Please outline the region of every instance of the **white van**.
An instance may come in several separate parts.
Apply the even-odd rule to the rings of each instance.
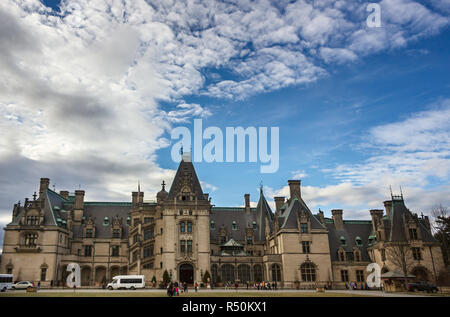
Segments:
[[[114,276],[112,282],[107,285],[108,290],[119,289],[130,289],[132,290],[140,288],[145,288],[145,279],[144,275],[124,275],[120,276]]]
[[[11,274],[0,274],[0,291],[4,291],[12,289],[13,281],[13,275]]]

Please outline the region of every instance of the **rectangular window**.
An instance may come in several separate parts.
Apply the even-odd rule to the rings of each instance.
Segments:
[[[364,282],[364,271],[362,270],[356,270],[356,274],[357,282]]]
[[[111,247],[111,256],[116,257],[114,256],[119,256],[119,252],[120,248],[118,245],[115,245]]]
[[[117,238],[116,239],[121,237],[120,229],[114,229],[113,232],[113,238]]]
[[[185,222],[180,222],[180,232],[183,233],[185,232]]]
[[[144,258],[147,258],[153,256],[153,246],[149,246],[149,247],[144,248]]]
[[[153,222],[153,217],[144,217],[144,224]]]
[[[92,256],[92,246],[90,245],[85,245],[84,252],[85,250],[84,255],[87,256]]]
[[[247,237],[247,244],[252,244],[253,242],[253,241],[252,237],[248,236],[250,237]]]
[[[381,254],[381,258],[383,262],[386,261],[386,254],[385,249],[382,249],[380,250]]]
[[[134,218],[133,220],[133,224],[134,226],[138,226],[140,222],[139,218]]]
[[[341,270],[341,280],[344,282],[348,282],[349,280],[348,271],[346,270]]]
[[[46,280],[46,276],[47,268],[42,268],[41,271],[41,279],[39,280],[44,281]]]
[[[418,247],[413,247],[412,250],[414,260],[422,260],[420,248]]]
[[[145,230],[144,233],[144,240],[152,239],[154,236],[154,228],[153,226],[150,228]]]
[[[189,222],[187,224],[187,232],[190,232],[188,233],[192,232],[192,224],[193,223]]]
[[[417,230],[414,228],[410,228],[409,231],[410,239],[413,240],[417,240],[418,238],[417,234]]]
[[[180,240],[180,252],[183,253],[186,251],[186,241],[184,240]]]
[[[137,261],[138,257],[138,252],[140,251],[135,251],[134,253],[133,251],[132,258],[132,262],[133,262]]]
[[[188,240],[187,243],[187,251],[188,253],[192,253],[192,240]]]
[[[301,233],[308,233],[308,224],[306,223],[302,223],[300,224],[301,228]]]
[[[304,254],[309,254],[310,252],[310,242],[308,241],[302,241],[302,250]]]
[[[92,238],[93,236],[93,230],[91,229],[86,229],[86,238]]]
[[[139,237],[137,234],[133,236],[133,243],[137,243],[139,241]]]

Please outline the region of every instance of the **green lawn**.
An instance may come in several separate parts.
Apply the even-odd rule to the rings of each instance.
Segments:
[[[324,293],[280,292],[265,293],[257,292],[235,292],[231,291],[229,292],[212,292],[202,293],[188,292],[190,293],[180,295],[179,297],[370,297],[374,295],[369,295],[348,294],[328,292]],[[48,292],[26,293],[23,292],[19,293],[12,292],[2,293],[0,297],[76,297],[167,297],[165,293],[147,292],[89,292],[76,291],[78,292]]]

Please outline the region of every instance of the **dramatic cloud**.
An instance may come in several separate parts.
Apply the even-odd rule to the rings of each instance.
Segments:
[[[310,186],[306,184],[302,187],[302,193],[309,206],[316,208],[320,207],[347,208],[346,217],[368,218],[368,211],[359,208],[383,208],[382,202],[390,198],[390,184],[395,194],[400,194],[401,187],[407,204],[413,211],[429,214],[434,206],[441,204],[445,206],[450,206],[450,186],[448,182],[450,172],[450,100],[445,100],[437,104],[433,105],[432,109],[413,114],[401,121],[373,127],[368,131],[361,144],[355,147],[357,151],[368,151],[372,154],[368,159],[359,164],[341,164],[332,169],[324,169],[323,173],[334,176],[338,184],[319,187]],[[277,195],[289,196],[289,188],[286,186],[279,190],[270,190],[270,197]],[[439,181],[432,187],[430,179]]]

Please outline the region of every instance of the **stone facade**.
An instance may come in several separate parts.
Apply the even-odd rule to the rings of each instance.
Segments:
[[[155,279],[157,284],[163,280],[163,274],[166,270],[174,281],[201,282],[204,272],[209,271],[213,283],[276,281],[279,287],[313,288],[320,284],[343,288],[346,282],[364,283],[367,277],[366,266],[372,262],[377,262],[384,271],[399,270],[385,253],[398,244],[411,248],[410,271],[419,278],[434,282],[437,274],[445,268],[439,243],[432,237],[428,218],[412,214],[406,207],[402,197],[394,197],[385,203],[386,213],[382,210],[370,210],[371,220],[343,220],[343,210],[332,210],[332,218],[326,218],[321,210],[314,215],[301,197],[301,183],[297,180],[289,181],[290,198],[274,197],[276,209],[273,213],[261,190],[257,208],[250,208],[250,195],[244,195],[244,207],[217,207],[211,204],[209,195],[203,192],[190,158],[184,155],[168,193],[164,183],[154,202],[144,201],[143,191],[132,192],[131,202],[84,202],[84,190],[76,190],[73,195],[67,191],[55,192],[49,189],[49,179],[43,177],[40,182],[39,195],[35,194],[32,200],[25,199],[24,204],[14,204],[12,222],[6,225],[0,273],[13,273],[15,280],[41,281],[42,285],[62,285],[68,274],[65,269],[70,262],[78,263],[81,268],[81,281],[83,286],[98,286],[119,274],[144,274],[148,285]]]

